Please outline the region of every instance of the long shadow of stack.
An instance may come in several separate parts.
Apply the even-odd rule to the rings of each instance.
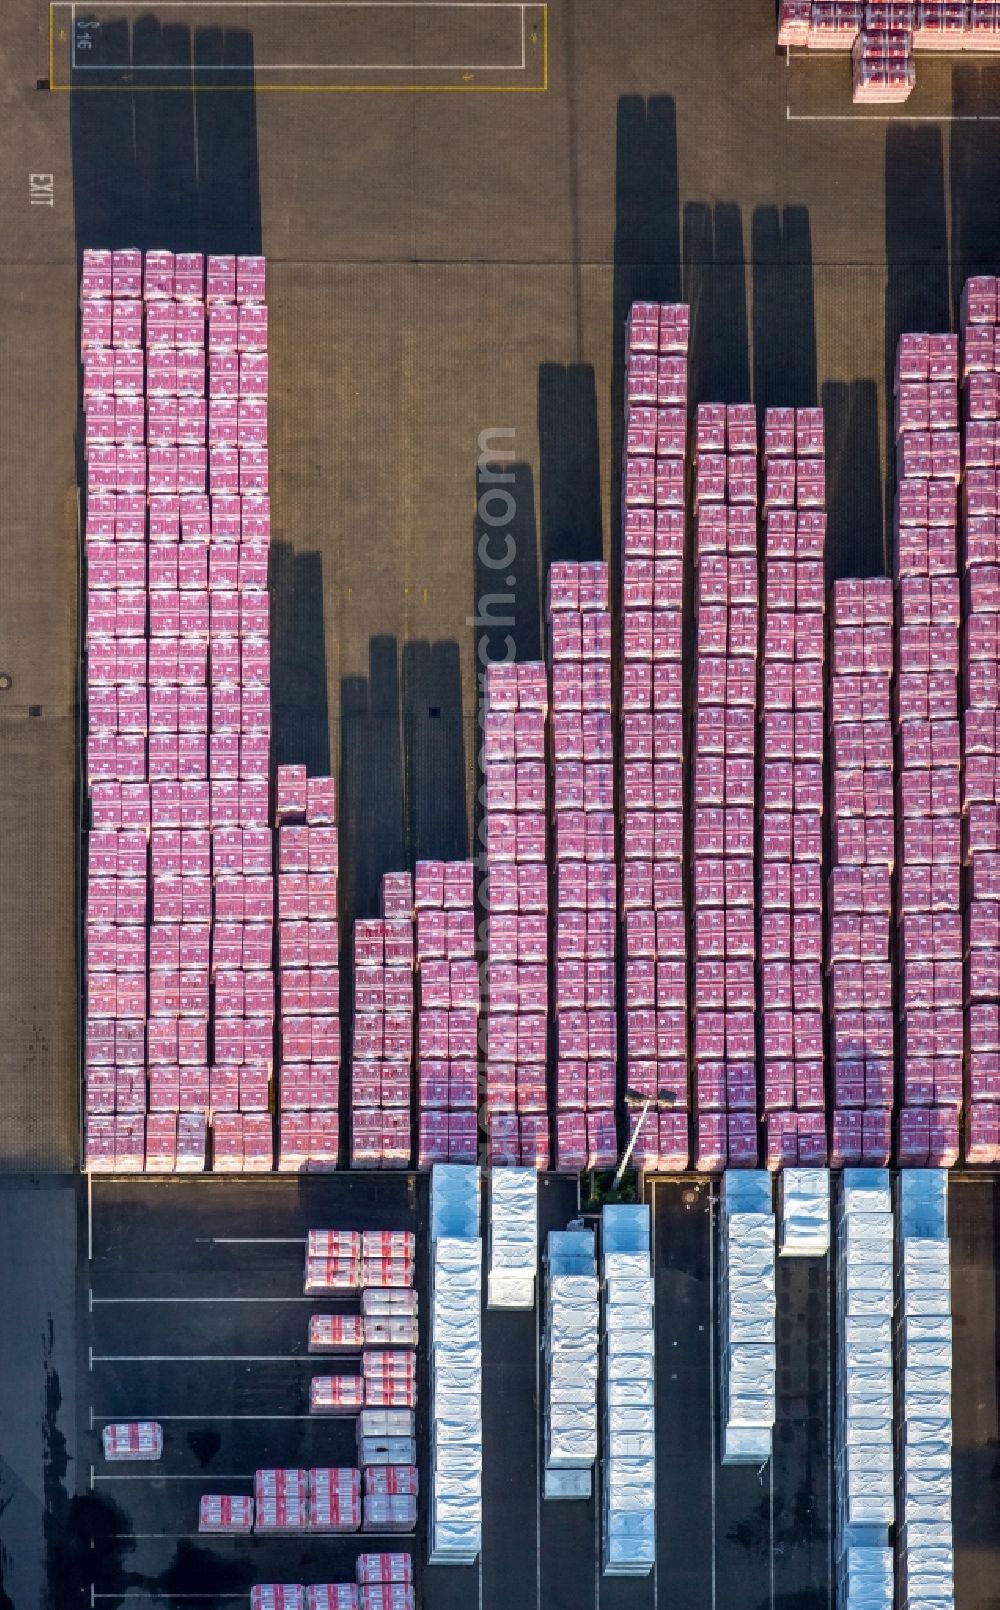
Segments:
[[[621,463],[624,440],[624,387],[625,323],[632,300],[681,301],[681,241],[676,106],[672,97],[661,94],[645,98],[628,94],[617,101],[611,412],[611,562],[613,579],[619,575],[621,522],[620,499]]]
[[[601,559],[603,550],[600,481],[600,465],[595,378],[592,365],[542,364],[538,376],[539,487],[540,542],[543,589],[550,564],[557,561]]]
[[[952,77],[952,110],[955,120],[950,127],[950,180],[952,228],[951,287],[954,322],[957,329],[962,285],[971,274],[995,274],[1000,260],[1000,215],[996,203],[997,174],[1000,170],[1000,124],[995,120],[1000,100],[1000,66],[963,65],[955,67]]]
[[[287,542],[273,543],[269,568],[272,630],[272,764],[304,763],[310,775],[327,775],[331,768],[326,648],[324,626],[322,558],[318,552],[296,553]]]
[[[885,223],[886,269],[884,376],[884,418],[886,449],[885,502],[886,533],[891,533],[896,478],[894,462],[895,438],[894,377],[898,339],[906,331],[946,331],[951,325],[946,192],[942,133],[936,128],[894,125],[887,129],[885,171]],[[864,554],[860,574],[877,573],[880,567],[874,554]],[[892,571],[892,543],[887,535],[884,566]]]
[[[70,99],[70,124],[77,248],[127,246],[225,253],[258,253],[261,248],[261,213],[252,33],[244,28],[217,29],[167,25],[151,14],[130,25],[126,20],[104,25],[90,68],[102,61],[134,67],[142,85],[131,94],[119,86],[109,93],[81,86],[94,83],[93,73],[76,75]],[[143,68],[157,68],[155,82],[164,86],[163,93],[149,87],[154,80]]]
[[[369,676],[343,678],[341,685],[340,854],[341,915],[349,933],[356,917],[378,916],[382,872],[407,866],[403,827],[403,763],[399,655],[395,636],[372,637],[369,648]]]
[[[465,860],[469,852],[469,821],[460,657],[458,643],[450,640],[438,642],[416,641],[404,646],[402,684],[405,767],[404,806],[404,839],[408,865],[419,859]]]
[[[683,229],[684,298],[691,306],[690,381],[690,404],[703,400],[722,402],[747,401],[750,396],[749,334],[747,312],[745,245],[741,209],[734,203],[720,203],[712,207],[695,202],[684,207]]]
[[[753,372],[754,399],[759,412],[770,406],[800,407],[813,406],[817,403],[817,357],[811,233],[808,209],[801,206],[755,208],[751,224]]]

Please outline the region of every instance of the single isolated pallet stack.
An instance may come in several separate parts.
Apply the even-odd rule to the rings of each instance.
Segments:
[[[706,1172],[757,1165],[756,924],[756,843],[757,664],[759,635],[757,507],[758,485],[756,416],[752,404],[700,404],[696,412],[695,508],[696,536],[695,606],[697,631],[692,748],[692,946],[695,958],[692,1013],[697,1125],[696,1168]]]
[[[414,990],[414,933],[413,880],[408,872],[396,872],[383,875],[381,891],[382,917],[356,921],[354,932],[354,1009],[351,1076],[351,1166],[355,1168],[408,1168],[412,1149],[411,1098],[413,1055]],[[422,1104],[449,1102],[448,1080],[436,1079],[421,1087]]]
[[[280,1121],[278,1167],[280,1171],[333,1170],[339,1159],[339,1107],[341,1048],[338,898],[339,850],[335,780],[331,777],[307,778],[305,766],[284,766],[277,768],[275,813],[278,829],[278,915],[277,948],[280,971],[279,1012],[280,1061],[278,1095]]]
[[[964,528],[963,755],[964,854],[966,869],[966,1109],[965,1154],[968,1163],[993,1165],[1000,1161],[1000,752],[997,735],[1000,716],[1000,496],[1000,282],[989,276],[969,279],[962,295],[963,455],[962,515]]]
[[[768,1167],[825,1164],[827,1155],[823,996],[823,879],[825,587],[825,428],[821,408],[771,408],[765,412],[763,501],[766,523],[760,733],[760,809],[758,814],[759,944],[758,980],[763,1064],[761,1106],[767,1134]]]
[[[555,939],[555,1168],[565,1172],[613,1166],[617,1156],[616,1095],[617,1026],[615,969],[617,890],[615,819],[615,779],[611,678],[611,626],[607,564],[558,562],[549,567],[546,605],[551,678]]]
[[[663,1102],[661,1107],[629,1107],[630,1129],[641,1123],[632,1155],[637,1166],[654,1172],[686,1169],[688,1162],[687,942],[683,868],[684,836],[683,629],[687,447],[687,361],[689,310],[685,304],[632,303],[627,324],[625,458],[622,468],[622,544],[620,730],[622,848],[621,903],[625,972],[626,1085],[634,1096]]]
[[[961,472],[958,396],[958,339],[953,335],[903,334],[897,353],[895,386],[898,478],[895,526],[897,617],[896,717],[897,727],[897,933],[900,1096],[896,1156],[900,1165],[941,1167],[957,1161],[962,1100],[964,1035],[963,998],[961,735],[957,701],[961,610],[957,557],[957,488]]]
[[[547,1169],[550,1161],[547,1071],[548,990],[548,840],[546,730],[549,697],[546,668],[543,662],[489,664],[486,671],[483,746],[489,949],[487,985],[486,1105],[491,1162]]]
[[[832,1115],[830,1163],[835,1168],[858,1164],[886,1166],[891,1154],[895,1046],[890,948],[895,831],[893,776],[893,734],[890,699],[893,664],[893,585],[887,578],[839,579],[833,586],[832,663],[828,706],[832,747],[831,866],[828,883],[827,949],[829,1036],[832,1059]]]
[[[417,1020],[417,1068],[419,1123],[417,1167],[424,1170],[443,1162],[472,1164],[477,1154],[480,984],[476,948],[474,865],[471,861],[418,861],[415,880],[417,985],[419,1006]]]

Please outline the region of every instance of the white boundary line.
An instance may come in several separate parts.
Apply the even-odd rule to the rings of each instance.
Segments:
[[[163,0],[156,10],[173,9],[194,10],[199,3],[210,9],[264,9],[287,11],[295,9],[356,9],[367,8],[423,10],[508,10],[520,12],[520,61],[507,63],[330,63],[238,64],[145,64],[131,69],[139,74],[190,72],[194,74],[224,72],[402,72],[417,73],[442,72],[524,72],[526,68],[526,38],[525,9],[530,0]],[[71,72],[104,72],[122,70],[113,66],[77,61],[77,0],[54,0],[53,10],[70,6],[71,52]],[[142,10],[133,0],[99,0],[102,9]]]
[[[151,1473],[109,1474],[97,1474],[93,1477],[94,1482],[132,1482],[199,1481],[203,1483],[208,1479],[205,1472],[190,1474],[162,1472]],[[210,1479],[219,1481],[250,1482],[254,1481],[254,1474],[236,1474],[230,1473],[217,1475],[213,1472]]]
[[[249,1534],[242,1532],[147,1533],[130,1532],[122,1534],[107,1534],[113,1541],[123,1541],[128,1539],[143,1540],[199,1541],[203,1543],[210,1537],[214,1543],[229,1542],[242,1544],[245,1548],[248,1538],[267,1534]],[[394,1539],[413,1542],[414,1534],[410,1532],[393,1531],[384,1533],[372,1532],[349,1534],[333,1532],[299,1534],[299,1538],[312,1541],[354,1538],[361,1541],[374,1540],[385,1542]],[[272,1534],[280,1541],[295,1534],[279,1533]],[[239,1598],[246,1604],[246,1594],[240,1594]],[[111,1596],[121,1601],[121,1593]],[[215,1600],[219,1595],[211,1595],[211,1601]]]
[[[177,1414],[151,1413],[144,1411],[140,1414],[97,1414],[91,1409],[92,1420],[114,1423],[130,1420],[155,1419],[161,1423],[180,1422],[202,1423],[207,1421],[228,1422],[307,1421],[323,1418],[307,1414]]]
[[[192,1304],[210,1305],[223,1304],[263,1304],[312,1303],[331,1300],[325,1294],[305,1295],[294,1295],[287,1297],[261,1296],[241,1296],[199,1297],[184,1296],[94,1297],[91,1293],[91,1308],[100,1305],[159,1305]],[[347,1299],[356,1294],[344,1293],[343,1298]]]
[[[241,1363],[303,1361],[315,1359],[316,1355],[300,1354],[282,1355],[97,1355],[91,1354],[91,1365],[107,1363],[141,1363],[145,1362],[168,1363],[210,1362],[223,1363]]]
[[[307,1245],[307,1237],[214,1237],[210,1238],[196,1238],[196,1243],[216,1245],[298,1245],[303,1246]]]

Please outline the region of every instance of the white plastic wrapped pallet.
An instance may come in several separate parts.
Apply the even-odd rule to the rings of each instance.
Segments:
[[[782,1256],[823,1256],[830,1249],[830,1174],[827,1168],[795,1168],[783,1169],[779,1176],[779,1251]]]
[[[948,1237],[947,1171],[931,1169],[901,1169],[896,1182],[897,1269],[896,1346],[900,1409],[897,1478],[899,1601],[904,1610],[933,1605],[935,1610],[950,1610],[954,1603],[954,1564],[952,1510],[952,1322],[950,1308],[950,1243]]]
[[[834,1434],[837,1519],[837,1592],[841,1610],[867,1610],[892,1604],[894,1589],[893,1553],[888,1544],[888,1529],[894,1518],[892,1323],[893,1273],[893,1232],[888,1172],[876,1169],[846,1169],[843,1173],[835,1217],[836,1285],[837,1397]]]
[[[603,1362],[606,1389],[603,1422],[602,1509],[602,1568],[605,1575],[647,1575],[655,1563],[656,1464],[655,1459],[654,1292],[650,1258],[651,1230],[648,1207],[606,1207],[602,1216]]]
[[[770,1456],[776,1396],[775,1219],[771,1210],[772,1192],[771,1176],[766,1170],[727,1170],[722,1180],[719,1255],[719,1338],[721,1453],[722,1463],[761,1462]]]
[[[538,1243],[538,1176],[534,1168],[496,1167],[490,1175],[488,1265],[488,1306],[500,1308],[529,1309],[534,1307]]]
[[[545,1470],[590,1470],[597,1455],[598,1295],[593,1232],[585,1231],[550,1232],[546,1249],[546,1296],[543,1352],[545,1359]],[[564,1496],[557,1482],[552,1488],[553,1496]],[[569,1496],[576,1496],[572,1482]]]
[[[429,1559],[432,1564],[473,1564],[482,1546],[482,1355],[481,1342],[482,1244],[479,1234],[479,1168],[442,1165],[432,1169],[431,1198],[432,1270],[431,1299],[431,1470]]]

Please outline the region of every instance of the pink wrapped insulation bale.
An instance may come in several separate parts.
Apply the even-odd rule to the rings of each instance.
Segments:
[[[247,1496],[218,1495],[206,1494],[200,1499],[198,1531],[202,1533],[248,1534],[252,1531],[254,1519],[254,1500]]]

